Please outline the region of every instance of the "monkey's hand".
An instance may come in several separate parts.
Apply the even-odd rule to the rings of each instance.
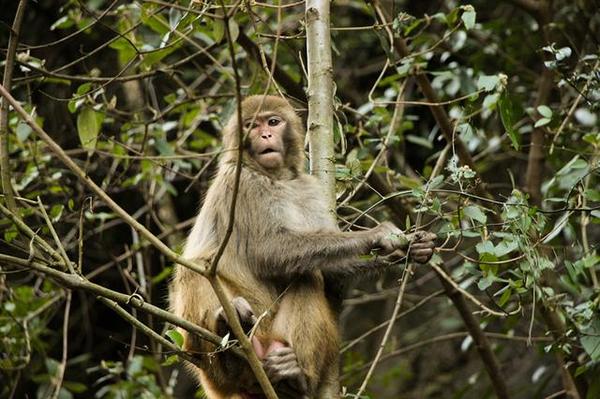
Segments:
[[[297,360],[296,354],[290,346],[283,346],[272,351],[263,359],[263,367],[269,379],[275,388],[278,395],[281,399],[296,399],[294,398],[308,399],[308,391],[306,377]]]
[[[257,321],[257,319],[250,305],[246,299],[240,296],[239,296],[232,299],[231,303],[238,315],[242,328],[246,333],[251,330],[254,325]],[[223,336],[231,331],[228,319],[222,306],[215,312],[216,322],[216,332],[219,336]]]
[[[424,231],[417,231],[406,236],[411,243],[409,247],[410,249],[409,253],[409,257],[414,261],[420,263],[426,263],[431,259],[435,245],[434,240],[438,237],[435,233]]]
[[[374,229],[374,236],[373,249],[379,249],[379,254],[385,256],[393,253],[394,251],[399,250],[406,249],[409,241],[404,233],[392,223],[388,222],[383,222]]]

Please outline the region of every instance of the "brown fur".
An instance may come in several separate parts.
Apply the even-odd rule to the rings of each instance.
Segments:
[[[320,182],[304,172],[303,131],[300,119],[286,100],[271,96],[251,96],[242,103],[243,118],[247,119],[262,111],[274,112],[287,121],[285,163],[284,171],[268,172],[252,159],[246,142],[233,232],[218,266],[219,276],[230,298],[241,296],[247,300],[257,316],[266,315],[260,321],[256,335],[264,343],[276,340],[288,343],[295,353],[308,382],[309,398],[338,398],[338,329],[335,315],[325,296],[323,273],[346,274],[383,267],[387,264],[383,259],[364,260],[360,257],[376,247],[394,250],[400,245],[389,240],[390,232],[398,231],[391,224],[384,224],[368,232],[340,232],[336,224],[333,211],[327,207]],[[188,259],[211,259],[223,239],[228,221],[234,182],[238,139],[237,120],[235,114],[223,132],[224,151],[218,172],[208,192],[184,250],[184,257]],[[202,353],[203,369],[194,369],[209,398],[234,398],[255,386],[252,372],[240,359],[226,353],[216,353],[215,345],[192,337],[184,332],[186,350]],[[178,266],[171,286],[171,309],[178,315],[215,332],[215,313],[220,304],[206,279],[188,269]]]

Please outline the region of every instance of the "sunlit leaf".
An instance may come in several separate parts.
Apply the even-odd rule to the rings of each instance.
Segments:
[[[478,78],[477,85],[478,90],[490,91],[494,90],[496,86],[500,81],[500,79],[498,75],[483,75]]]
[[[552,111],[548,106],[544,105],[541,105],[537,107],[538,112],[544,117],[549,119],[552,118]]]
[[[170,338],[172,342],[180,348],[184,347],[183,346],[184,339],[180,332],[176,330],[172,329],[165,332],[165,336],[166,335]]]
[[[77,118],[77,126],[80,140],[82,147],[89,150],[93,150],[96,146],[97,139],[101,126],[102,114],[94,110],[90,107],[86,107],[82,109]]]
[[[472,6],[468,5],[469,6],[465,6],[465,11],[462,13],[461,18],[464,24],[466,29],[469,30],[473,28],[475,24],[476,18],[476,14],[475,10]]]

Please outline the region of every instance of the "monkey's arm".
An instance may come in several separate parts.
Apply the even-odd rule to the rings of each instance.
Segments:
[[[307,273],[317,270],[332,269],[329,271],[352,274],[355,268],[350,264],[363,255],[368,255],[373,249],[379,249],[381,254],[386,255],[405,246],[404,236],[401,231],[391,224],[385,223],[372,230],[360,232],[299,232],[284,228],[280,228],[275,234],[265,234],[261,236],[253,236],[247,245],[248,262],[261,277],[276,277]]]
[[[276,277],[307,273],[318,270],[328,274],[353,275],[377,271],[401,261],[408,251],[411,259],[421,263],[427,262],[433,254],[435,233],[419,232],[406,236],[399,236],[394,232],[399,230],[390,224],[384,223],[377,228],[365,232],[299,233],[290,232],[278,236],[279,251],[275,251],[267,245],[261,245],[265,259],[257,253],[256,264],[258,273],[266,277]]]
[[[396,265],[401,266],[405,263],[406,257],[406,253],[402,250],[398,250],[389,255],[381,256],[376,253],[348,259],[342,259],[323,261],[319,268],[325,275],[341,278],[350,277],[367,274],[376,274],[381,272],[388,267]]]
[[[329,275],[350,275],[350,276],[367,272],[378,272],[392,265],[403,265],[407,260],[407,252],[408,254],[408,260],[420,263],[424,263],[428,262],[433,254],[435,244],[436,234],[424,231],[419,231],[407,235],[409,243],[406,249],[398,249],[390,254],[382,256],[376,253],[366,256],[358,257],[351,259],[341,259],[331,260],[323,265],[320,269],[325,273]]]

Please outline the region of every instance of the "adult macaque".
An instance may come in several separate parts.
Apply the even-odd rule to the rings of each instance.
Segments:
[[[406,236],[391,223],[383,223],[371,230],[358,232],[341,232],[323,194],[323,189],[317,179],[304,172],[304,131],[299,117],[285,100],[275,96],[251,96],[241,103],[245,136],[242,144],[243,158],[233,232],[218,265],[218,273],[246,332],[255,327],[252,344],[279,396],[293,398],[335,398],[339,396],[338,369],[338,330],[336,316],[327,299],[324,275],[340,280],[345,275],[355,275],[383,268],[404,256],[408,246],[413,260],[426,263],[432,255],[434,234],[421,232]],[[222,133],[224,150],[217,173],[183,251],[186,259],[211,259],[222,241],[228,224],[235,178],[238,141],[238,124],[234,115]],[[202,355],[205,366],[195,370],[209,398],[250,398],[261,392],[246,361],[184,332],[185,349]],[[227,320],[208,281],[197,273],[178,266],[171,287],[171,307],[176,314],[222,335],[229,331]]]

